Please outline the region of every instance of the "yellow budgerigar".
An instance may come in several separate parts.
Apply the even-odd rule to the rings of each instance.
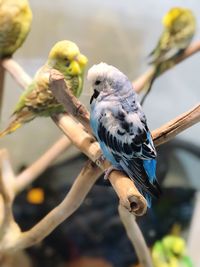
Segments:
[[[152,258],[154,266],[155,267],[194,267],[192,262],[189,256],[187,256],[186,251],[186,243],[184,239],[178,236],[171,235],[167,235],[160,240],[155,242],[152,249]]]
[[[164,28],[160,38],[154,50],[150,53],[151,59],[150,64],[154,65],[155,69],[155,72],[149,84],[149,87],[146,92],[141,102],[143,103],[152,86],[153,82],[159,74],[161,69],[163,69],[165,62],[169,61],[169,60],[173,61],[177,56],[181,55],[191,42],[196,30],[196,21],[193,13],[190,9],[179,7],[175,7],[170,9],[168,13],[163,17],[163,24]]]
[[[156,64],[168,59],[177,54],[181,53],[187,48],[191,41],[195,33],[196,27],[196,21],[192,11],[190,9],[178,7],[174,7],[163,17],[163,21],[164,29],[162,34],[155,49],[151,53],[152,59],[152,63]]]
[[[49,78],[51,69],[56,69],[64,75],[66,84],[67,86],[72,92],[76,97],[79,97],[82,91],[83,85],[83,79],[84,69],[87,62],[87,58],[81,54],[77,45],[73,42],[66,40],[58,42],[54,45],[49,54],[48,59],[46,63],[36,74],[32,82],[21,96],[16,106],[12,115],[12,121],[6,129],[0,133],[0,137],[13,132],[14,131],[25,123],[30,121],[39,116],[45,116],[47,117],[56,114],[64,112],[64,107],[59,103],[57,101],[49,88]]]
[[[29,4],[28,0],[0,0],[0,58],[10,57],[23,43],[26,37],[29,32],[32,20],[32,13]]]

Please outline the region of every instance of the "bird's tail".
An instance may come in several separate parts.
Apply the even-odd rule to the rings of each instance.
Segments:
[[[155,65],[155,69],[153,74],[152,76],[146,85],[145,89],[146,91],[143,96],[140,102],[141,106],[143,106],[144,102],[146,99],[146,98],[150,92],[154,83],[156,79],[159,75],[162,67],[162,63],[161,63],[157,65]]]
[[[0,132],[0,137],[2,137],[15,131],[19,128],[25,123],[33,119],[36,116],[33,116],[33,114],[29,112],[24,112],[19,115],[16,114],[14,118],[10,123],[6,129]]]
[[[14,120],[14,121],[10,123],[6,129],[0,132],[0,137],[2,137],[13,132],[22,126],[22,123],[18,122]]]

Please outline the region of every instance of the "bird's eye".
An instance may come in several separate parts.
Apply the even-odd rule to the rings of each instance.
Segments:
[[[70,63],[70,60],[66,58],[65,61],[65,66],[68,67],[69,67]]]
[[[95,85],[98,85],[102,82],[100,80],[96,80],[95,83]]]

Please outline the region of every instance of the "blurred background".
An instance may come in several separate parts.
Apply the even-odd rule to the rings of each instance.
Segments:
[[[155,45],[162,30],[161,20],[163,16],[173,6],[183,6],[192,9],[197,19],[198,29],[194,40],[200,39],[200,0],[163,0],[164,1],[144,0],[142,2],[137,0],[125,0],[126,1],[100,0],[67,0],[48,1],[48,0],[29,0],[33,13],[32,29],[24,45],[17,51],[13,58],[33,77],[36,71],[46,61],[49,51],[56,42],[63,39],[68,39],[77,43],[82,53],[89,58],[88,68],[92,65],[103,61],[115,66],[124,72],[133,81],[148,68],[147,57]],[[199,164],[200,148],[200,128],[198,124],[187,130],[178,136],[178,139],[167,145],[160,147],[158,171],[160,181],[169,191],[164,191],[163,200],[155,204],[155,208],[147,213],[147,218],[140,219],[141,226],[150,245],[157,239],[168,233],[174,224],[181,225],[187,235],[194,206],[194,192],[200,188],[200,164]],[[68,239],[65,244],[66,250],[61,253],[60,249],[56,249],[59,257],[67,261],[71,257],[91,255],[106,259],[111,266],[127,267],[136,262],[131,247],[120,224],[117,214],[117,200],[112,188],[97,186],[94,191],[84,204],[80,213],[53,233],[61,238],[65,232]],[[160,126],[171,119],[193,107],[200,99],[199,89],[200,90],[199,66],[200,67],[200,52],[161,76],[154,84],[153,89],[143,106],[148,119],[150,130]],[[72,179],[76,177],[85,160],[75,148],[71,148],[61,157],[60,163],[54,166],[53,172],[51,168],[44,176],[49,176],[45,179],[39,179],[34,186],[39,186],[48,192],[46,202],[51,203],[50,206],[41,203],[41,207],[27,202],[28,208],[30,204],[32,209],[21,209],[22,203],[25,203],[27,191],[18,198],[16,203],[16,216],[23,226],[25,230],[63,199]],[[6,147],[11,155],[11,162],[17,172],[35,160],[62,135],[60,131],[50,119],[39,118],[19,129],[16,133],[9,135],[0,140],[0,147]],[[7,125],[11,113],[17,100],[23,90],[6,74],[5,94],[4,94],[1,128]],[[55,248],[52,248],[52,240],[49,241],[50,252],[43,252],[43,249],[39,248],[39,255],[45,255],[43,265],[40,264],[37,258],[35,266],[60,266],[47,263],[47,258],[52,259]],[[82,102],[89,107],[90,92],[86,81],[84,86],[84,91],[81,97]],[[172,196],[172,206],[174,207],[174,211],[165,205],[161,205],[162,201],[166,202],[169,195]],[[161,219],[169,217],[169,222],[156,232]],[[119,246],[117,247],[112,235],[116,230]],[[105,221],[112,219],[109,225],[99,225],[99,220]],[[71,229],[76,233],[78,241],[69,235]],[[130,259],[124,262],[122,258],[117,258],[119,250],[124,258]],[[37,249],[31,252],[32,257],[38,258]],[[101,215],[101,220],[96,219],[97,207]],[[149,220],[150,229],[148,227],[145,228],[145,220]],[[59,198],[56,197],[62,188],[63,191]],[[68,250],[69,258],[60,256],[60,254],[67,255]],[[73,253],[67,249],[68,247],[74,248]],[[104,194],[104,202],[101,202],[101,195]],[[68,245],[74,239],[75,244]],[[47,201],[48,197],[52,197],[50,202]],[[86,215],[89,221],[84,222]],[[63,244],[63,240],[55,244]],[[92,196],[99,196],[98,200]],[[169,216],[169,209],[173,213]],[[77,228],[83,230],[78,233]],[[78,239],[83,235],[83,240]],[[98,249],[94,249],[94,243]],[[85,227],[90,226],[88,231]],[[82,226],[79,225],[82,219]],[[74,230],[71,228],[74,224]],[[24,222],[22,219],[27,218]]]

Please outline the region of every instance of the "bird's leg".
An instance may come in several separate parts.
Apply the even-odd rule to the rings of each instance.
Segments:
[[[95,162],[95,164],[99,167],[101,167],[103,163],[106,159],[102,153],[101,155]]]
[[[113,166],[109,167],[105,172],[104,179],[107,180],[108,179],[111,172],[115,170],[119,170],[119,169]]]

